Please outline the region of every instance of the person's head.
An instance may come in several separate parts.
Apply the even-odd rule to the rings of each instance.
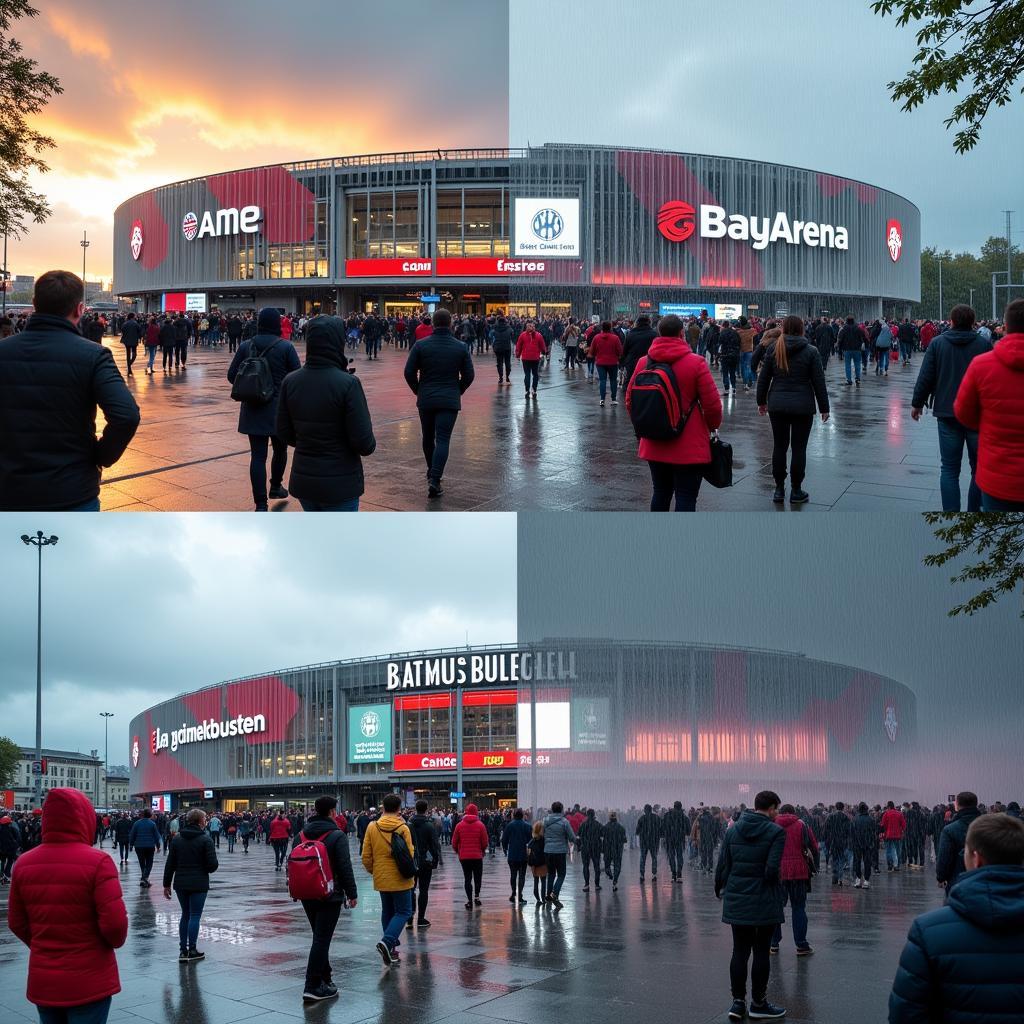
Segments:
[[[538,838],[544,835],[543,821],[538,820],[533,823],[532,830],[532,834],[534,838]]]
[[[513,812],[513,818],[517,820],[522,820],[524,817],[524,813],[522,808],[517,807]]]
[[[855,322],[853,317],[851,316],[847,316],[845,322],[848,325],[854,325]]]
[[[957,794],[955,800],[955,806],[957,811],[968,809],[976,809],[978,806],[978,799],[977,795],[969,791],[964,791]]]
[[[332,817],[337,804],[337,799],[329,795],[324,795],[316,799],[314,803],[314,809],[317,816],[322,817]]]
[[[36,313],[61,317],[76,325],[84,314],[84,285],[81,279],[72,272],[59,270],[45,272],[35,281],[33,293],[33,305]]]
[[[649,328],[651,324],[650,316],[643,314],[637,318],[635,324],[637,328]]]
[[[452,321],[451,314],[447,309],[439,308],[432,314],[431,323],[435,329],[450,329]]]
[[[186,815],[186,821],[187,825],[201,829],[205,828],[207,817],[204,811],[200,808],[191,808]]]
[[[651,804],[648,803],[644,805],[643,810],[645,814],[649,814],[653,812],[653,809]]]
[[[755,797],[754,804],[754,811],[763,814],[773,819],[777,814],[781,799],[774,791],[760,791]]]
[[[551,812],[555,814],[561,814],[564,809],[562,802],[558,801],[554,801],[551,805]]]
[[[682,802],[678,800],[674,802],[673,806],[675,810],[682,810]]]
[[[790,315],[784,318],[782,325],[782,330],[784,335],[792,337],[801,337],[804,333],[804,321],[800,316]]]
[[[592,820],[595,816],[595,812],[593,808],[588,808],[586,812],[586,817]]]
[[[601,328],[602,332],[610,332],[612,327],[611,322],[606,320],[601,323]]]
[[[845,805],[843,801],[836,801],[834,806],[836,810],[841,811],[845,810]]]
[[[281,316],[278,309],[271,307],[260,308],[257,320],[257,327],[258,333],[268,335],[277,336],[281,336]]]
[[[1005,309],[1004,318],[1005,328],[1006,334],[1017,333],[1024,333],[1024,299],[1016,299],[1009,303]]]
[[[416,802],[415,809],[418,814],[425,814],[428,808],[428,801],[421,799]]]
[[[385,814],[393,814],[397,813],[401,805],[401,799],[398,794],[393,793],[389,793],[382,799],[382,807]]]
[[[1024,821],[1007,814],[999,813],[989,813],[976,818],[969,827],[965,841],[964,858],[965,868],[969,871],[989,865],[1024,865]]]
[[[497,326],[502,327],[507,327],[508,323],[504,316],[499,316],[496,322]]]
[[[894,809],[894,802],[891,800],[889,800],[886,805],[887,809]]]
[[[858,806],[858,814],[868,814],[868,806],[865,802],[861,802]]]
[[[679,337],[683,334],[684,326],[682,319],[678,315],[671,314],[660,319],[657,328],[659,335],[665,337]]]
[[[794,805],[787,803],[782,805],[779,809],[779,813],[784,814],[794,814],[796,813]]]
[[[972,330],[976,321],[976,314],[971,306],[964,304],[955,306],[951,311],[950,317],[953,328],[957,330],[968,331]]]
[[[152,809],[149,807],[144,807],[141,813],[143,817],[148,818],[152,818]]]
[[[618,816],[616,811],[611,811],[609,814],[609,822],[617,822]]]

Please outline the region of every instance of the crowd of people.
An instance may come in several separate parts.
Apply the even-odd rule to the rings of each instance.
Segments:
[[[825,370],[834,355],[843,357],[844,385],[857,389],[870,366],[883,383],[893,359],[905,370],[920,361],[909,413],[916,421],[930,407],[937,424],[942,510],[961,510],[960,472],[965,450],[971,467],[967,511],[1024,509],[1024,300],[1009,302],[1001,325],[978,323],[970,306],[954,306],[949,321],[855,323],[854,318],[715,321],[709,318],[582,322],[572,319],[454,316],[442,308],[416,322],[367,314],[294,318],[274,308],[228,314],[176,314],[114,317],[130,377],[139,346],[147,348],[149,373],[160,350],[166,374],[185,370],[190,344],[227,344],[232,357],[226,378],[239,408],[238,430],[250,444],[250,479],[255,510],[267,511],[269,500],[294,496],[308,511],[356,511],[365,488],[363,461],[377,449],[369,401],[354,371],[354,349],[363,347],[367,360],[378,360],[384,344],[406,351],[404,374],[419,413],[428,499],[439,499],[463,395],[478,377],[473,357],[491,352],[499,386],[510,386],[513,357],[522,364],[525,402],[537,403],[540,371],[556,357],[569,380],[597,381],[599,404],[625,402],[638,441],[637,456],[650,467],[652,511],[695,511],[703,481],[728,487],[732,472],[720,464],[728,446],[717,435],[727,408],[734,414],[741,392],[753,394],[757,411],[771,422],[774,502],[806,503],[807,449],[815,418],[828,421],[832,404]],[[107,324],[85,316],[81,280],[67,272],[53,270],[36,281],[34,313],[16,333],[0,341],[0,507],[7,509],[92,510],[98,508],[101,469],[116,464],[133,437],[141,416],[135,397],[103,345],[83,344],[83,335],[99,341]],[[98,405],[107,421],[98,443],[91,428]],[[307,356],[303,365],[292,339],[303,336]],[[52,395],[60,391],[64,408],[54,417]],[[294,449],[290,479],[285,481],[289,449]]]
[[[802,806],[785,803],[772,791],[758,792],[752,807],[648,805],[620,810],[553,804],[534,818],[521,807],[496,810],[431,808],[424,799],[407,808],[397,793],[386,794],[380,808],[342,812],[333,796],[318,797],[309,810],[209,813],[198,807],[176,814],[142,811],[98,815],[80,790],[53,789],[40,809],[0,816],[0,848],[12,932],[32,948],[27,997],[45,1012],[81,1006],[102,1024],[120,987],[114,950],[124,944],[129,926],[119,879],[136,853],[143,890],[159,853],[163,852],[162,895],[179,902],[179,962],[188,966],[206,958],[197,945],[202,914],[224,838],[228,853],[248,854],[251,842],[273,848],[275,870],[286,872],[289,895],[302,905],[312,936],[302,1000],[311,1003],[338,997],[328,952],[343,906],[354,908],[359,898],[351,842],[380,899],[382,931],[375,951],[389,970],[401,963],[400,943],[405,930],[426,930],[431,878],[444,865],[444,849],[461,864],[467,913],[481,908],[484,864],[500,855],[508,871],[509,903],[521,908],[530,874],[536,908],[559,912],[570,859],[580,858],[583,894],[601,890],[603,878],[617,892],[625,849],[639,849],[639,886],[657,885],[659,860],[667,862],[671,885],[681,883],[686,869],[710,877],[734,941],[729,973],[733,999],[729,1019],[781,1019],[787,1011],[767,1000],[772,958],[781,948],[788,905],[796,957],[811,956],[806,897],[818,872],[829,871],[832,885],[868,890],[872,872],[924,871],[931,863],[945,905],[916,919],[909,932],[890,997],[890,1022],[1006,1020],[1005,990],[1024,984],[1024,827],[1019,802],[984,804],[965,790],[951,803],[927,807],[915,801]]]

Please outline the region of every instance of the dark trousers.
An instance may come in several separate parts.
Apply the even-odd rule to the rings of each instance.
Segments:
[[[138,352],[137,346],[125,346],[126,358],[127,373],[132,374],[132,365],[136,360]]]
[[[509,862],[510,878],[510,882],[512,894],[521,898],[525,884],[527,866],[525,862]]]
[[[51,1007],[37,1006],[40,1024],[106,1024],[111,1006],[112,997],[107,997],[99,1001],[72,1007]]]
[[[467,900],[471,902],[474,898],[479,898],[482,881],[482,859],[461,860],[461,865],[464,876],[464,884]]]
[[[441,481],[449,455],[451,438],[458,415],[458,410],[441,409],[443,410],[419,410],[422,432],[422,446],[431,481],[437,483]]]
[[[618,879],[621,869],[622,859],[621,850],[618,855],[605,856],[605,873],[612,881],[613,885],[617,884]]]
[[[549,876],[548,880],[549,892],[557,898],[566,877],[567,857],[566,853],[554,853],[546,855]]]
[[[582,856],[584,885],[589,887],[590,883],[591,866],[593,868],[594,876],[596,887],[600,889],[600,850],[591,852],[583,851]]]
[[[709,871],[713,867],[714,855],[714,845],[700,844],[699,851],[701,869]]]
[[[162,348],[162,366],[164,370],[171,368],[173,365],[174,345],[169,346],[165,345]]]
[[[681,841],[672,841],[666,840],[666,852],[671,874],[673,878],[680,877],[682,873],[682,869],[684,865],[684,843]]]
[[[549,870],[547,874],[543,876],[534,876],[534,892],[535,900],[543,902],[550,893],[552,877]]]
[[[185,366],[187,360],[188,344],[187,340],[174,343],[174,353],[175,365]]]
[[[307,963],[305,986],[306,991],[313,991],[322,984],[331,982],[332,975],[329,959],[329,948],[339,918],[342,902],[335,900],[303,900],[302,905],[312,930],[312,940]]]
[[[135,849],[141,870],[142,874],[142,880],[148,880],[150,874],[153,866],[155,852],[155,848],[140,848],[136,847]]]
[[[119,859],[123,861],[127,861],[129,849],[129,845],[127,841],[118,841],[119,855]]]
[[[495,355],[499,378],[499,382],[503,379],[510,380],[511,366],[511,351],[497,352],[496,350]]]
[[[538,366],[539,368],[539,360],[523,360],[525,391],[536,391],[539,380]]]
[[[288,447],[284,441],[274,436],[249,435],[250,451],[250,478],[255,505],[267,504],[267,462],[268,448],[272,447],[273,453],[271,461],[270,478],[271,487],[279,486],[282,482],[287,463]]]
[[[644,877],[647,858],[650,854],[652,877],[657,877],[657,848],[651,848],[647,846],[641,845],[640,852],[640,875],[641,879]]]
[[[865,851],[854,848],[853,855],[853,874],[855,878],[862,878],[866,881],[870,880],[872,869],[872,856],[870,851]]]
[[[578,347],[566,347],[566,355],[565,364],[567,368],[574,368],[577,364],[577,359]]]
[[[784,486],[787,474],[786,460],[788,449],[792,450],[789,473],[792,489],[799,489],[805,477],[806,465],[806,450],[814,415],[777,413],[769,412],[774,441],[772,463],[773,477],[778,487]]]
[[[766,998],[767,988],[770,972],[770,947],[775,924],[750,926],[732,925],[733,937],[733,950],[730,966],[730,976],[733,999],[745,999],[748,964],[753,953],[753,961],[750,969],[752,998],[754,1002],[761,1002]]]
[[[16,857],[13,855],[0,855],[0,877],[9,878],[11,877],[11,873]]]
[[[274,850],[275,858],[275,867],[283,866],[287,858],[287,839],[275,839],[271,841]]]
[[[675,512],[691,512],[696,510],[696,504],[703,477],[703,467],[699,465],[686,465],[648,461],[653,485],[653,491],[650,508],[652,512],[669,512],[673,494],[675,497]]]
[[[433,869],[430,867],[421,867],[416,877],[416,905],[417,917],[419,921],[423,921],[425,918]]]

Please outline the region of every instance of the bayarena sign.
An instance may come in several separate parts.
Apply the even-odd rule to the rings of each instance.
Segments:
[[[429,658],[419,658],[387,662],[386,687],[388,691],[397,690],[488,684],[528,682],[532,680],[563,680],[576,678],[576,653],[572,651],[546,652],[505,652],[489,654],[475,654]]]
[[[240,208],[228,208],[217,210],[215,214],[206,210],[200,219],[195,212],[190,211],[182,218],[182,232],[187,241],[208,236],[224,236],[242,234],[253,234],[258,232],[262,214],[258,206],[250,205]]]

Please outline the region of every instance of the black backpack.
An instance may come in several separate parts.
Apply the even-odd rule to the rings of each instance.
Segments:
[[[406,878],[412,878],[417,874],[418,866],[403,835],[396,829],[390,833],[390,848],[392,857],[401,875]]]
[[[681,392],[671,364],[652,361],[648,355],[646,366],[634,376],[630,391],[630,416],[637,437],[653,440],[671,440],[680,436],[697,401],[696,397],[689,409],[683,414]]]
[[[281,339],[277,339],[274,343],[262,351],[257,349],[254,341],[250,341],[250,349],[246,357],[241,363],[232,386],[231,394],[232,400],[259,405],[265,405],[273,401],[275,386],[268,356]]]

